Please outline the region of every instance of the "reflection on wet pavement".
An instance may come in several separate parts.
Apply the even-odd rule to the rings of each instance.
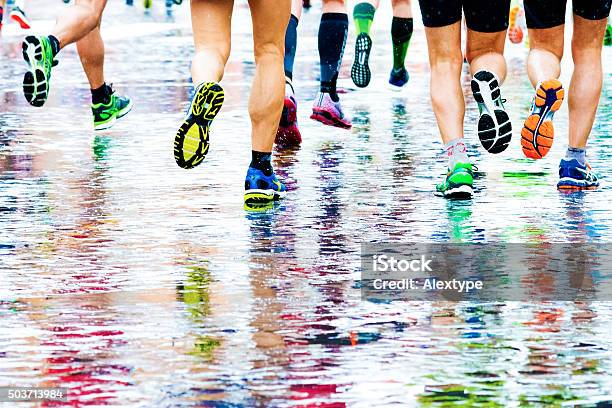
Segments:
[[[340,82],[347,92],[340,96],[355,125],[351,132],[323,127],[308,119],[318,77],[316,50],[317,10],[307,13],[301,24],[295,79],[304,144],[298,150],[278,152],[274,164],[290,189],[290,196],[271,211],[246,213],[241,203],[244,173],[249,159],[249,126],[245,98],[253,72],[247,12],[241,5],[236,12],[233,53],[224,82],[228,101],[213,128],[211,151],[205,164],[190,172],[177,168],[172,157],[172,137],[190,98],[189,60],[193,46],[185,7],[179,9],[176,23],[165,22],[163,14],[146,17],[111,0],[107,18],[107,78],[135,98],[135,109],[111,131],[93,135],[88,108],[88,90],[74,48],[65,49],[54,75],[49,103],[42,109],[29,108],[21,94],[22,65],[18,35],[6,35],[0,41],[0,345],[0,383],[70,387],[70,406],[326,406],[556,406],[563,403],[612,405],[610,303],[511,303],[495,305],[361,302],[358,284],[361,241],[400,242],[610,242],[609,189],[568,195],[556,192],[556,169],[565,145],[567,107],[554,120],[560,136],[548,158],[535,163],[522,158],[517,133],[508,152],[498,156],[484,155],[475,134],[476,105],[468,93],[467,129],[470,149],[480,169],[474,201],[446,201],[431,194],[445,167],[429,102],[425,44],[422,29],[417,28],[408,56],[411,81],[403,94],[390,93],[385,85],[391,50],[383,13],[375,26],[374,79],[369,89],[356,91],[348,79]],[[529,105],[531,92],[524,71],[524,47],[508,46],[509,77],[503,92],[516,130]],[[590,162],[606,180],[610,175],[612,115],[610,86],[605,87],[589,150]],[[347,79],[353,51],[349,43],[341,75]],[[132,21],[126,37],[112,29]],[[605,84],[612,84],[612,72],[606,67]],[[34,19],[53,18],[33,10]]]

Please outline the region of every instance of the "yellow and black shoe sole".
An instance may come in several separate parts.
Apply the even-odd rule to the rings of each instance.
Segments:
[[[204,84],[197,88],[191,104],[189,112],[186,118],[176,134],[174,144],[174,154],[175,160],[178,166],[185,169],[190,169],[196,167],[204,160],[209,149],[209,132],[210,124],[219,112],[222,106],[224,99],[224,90],[219,84],[212,82]]]

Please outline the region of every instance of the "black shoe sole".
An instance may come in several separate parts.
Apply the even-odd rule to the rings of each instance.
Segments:
[[[482,112],[478,122],[478,135],[482,145],[489,153],[497,154],[506,150],[511,140],[512,134],[512,126],[508,114],[502,109],[494,108],[492,112],[488,110]],[[499,84],[492,73],[485,71],[479,71],[471,82],[471,87],[475,99],[479,104],[484,104],[484,98],[483,93],[487,92],[492,101],[500,97],[500,91]],[[488,89],[481,89],[482,83],[488,83]]]
[[[178,166],[185,169],[190,169],[195,167],[200,164],[204,160],[209,149],[209,132],[210,124],[219,112],[224,102],[224,91],[222,87],[215,83],[208,83],[198,90],[192,101],[189,114],[177,132],[175,137],[174,146],[174,154],[175,160]],[[190,141],[198,140],[198,147],[192,152],[187,148],[186,144]],[[185,151],[193,153],[189,159],[185,159]]]
[[[371,80],[371,72],[368,63],[370,54],[372,47],[372,41],[368,34],[363,33],[358,35],[355,46],[355,57],[351,72],[351,77],[356,86],[363,88],[367,87]]]
[[[28,65],[28,72],[24,73],[23,84],[23,91],[25,99],[33,106],[38,107],[42,107],[48,98],[48,88],[47,84],[49,79],[41,69],[35,67],[35,63],[42,61],[43,57],[42,45],[37,37],[33,36],[27,36],[22,43],[22,54],[25,61]],[[34,50],[33,54],[34,62],[30,58],[30,53],[28,52],[32,47]]]

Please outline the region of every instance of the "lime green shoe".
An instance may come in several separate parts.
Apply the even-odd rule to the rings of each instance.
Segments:
[[[473,169],[471,163],[464,163],[458,162],[451,171],[449,171],[443,183],[438,184],[436,187],[436,195],[438,195],[453,199],[470,199],[473,195]]]
[[[28,65],[28,72],[25,73],[23,81],[23,90],[25,98],[32,105],[38,107],[43,106],[48,97],[50,85],[51,71],[53,66],[57,65],[57,61],[54,61],[54,57],[51,43],[47,36],[27,36],[22,43],[22,51],[23,57]]]
[[[607,46],[612,46],[612,25],[608,24],[606,28],[606,31],[604,37],[604,45]]]
[[[224,99],[224,90],[220,85],[214,82],[200,84],[196,89],[187,115],[175,136],[174,147],[174,154],[175,160],[178,166],[185,169],[190,169],[195,167],[203,161],[209,149],[209,129],[212,122],[221,109]]]
[[[111,88],[111,93],[109,102],[106,104],[100,103],[91,105],[94,121],[94,130],[104,130],[112,127],[118,119],[128,114],[132,110],[133,103],[129,97],[125,96],[116,96]]]

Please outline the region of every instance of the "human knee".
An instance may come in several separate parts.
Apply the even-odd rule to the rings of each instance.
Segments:
[[[591,38],[584,42],[582,38],[578,38],[574,37],[572,40],[571,49],[574,64],[597,65],[601,64],[602,44],[602,40],[593,36],[596,39]]]
[[[347,11],[346,5],[345,1],[339,0],[323,0],[323,4],[322,11],[324,13],[346,13]]]
[[[323,6],[326,7],[326,8],[331,6],[336,7],[340,7],[344,8],[345,4],[345,0],[322,0]]]
[[[215,62],[221,66],[225,66],[229,58],[230,52],[230,47],[223,44],[217,44],[213,46],[206,44],[208,45],[196,45],[196,57],[200,55],[204,55],[209,61]]]
[[[410,0],[392,0],[392,6],[394,9],[398,7],[405,6],[411,7],[410,6]]]
[[[430,57],[431,73],[432,77],[451,77],[454,79],[458,79],[462,68],[462,55],[460,51],[455,52],[449,51],[451,52],[433,53]]]
[[[471,46],[468,44],[466,51],[466,59],[470,64],[477,58],[487,54],[500,56],[498,57],[503,58],[502,52],[493,44],[484,44],[476,46]]]
[[[260,43],[255,45],[255,51],[254,49],[256,63],[267,62],[271,63],[278,62],[282,64],[284,56],[284,43],[283,41],[271,42]]]
[[[546,35],[541,35],[537,32],[540,30],[530,30],[530,49],[544,51],[552,54],[560,60],[562,59],[564,46],[563,33],[558,36]]]
[[[101,22],[102,16],[104,9],[105,2],[98,1],[92,0],[78,0],[74,3],[83,8],[87,8],[88,14],[87,18],[91,25],[99,26]]]
[[[578,68],[585,66],[599,66],[602,64],[601,57],[601,49],[587,49],[577,46],[572,45],[572,57],[575,67]]]
[[[458,84],[459,84],[461,72],[461,62],[457,63],[456,61],[448,60],[444,61],[441,61],[431,67],[431,86],[432,90],[431,95],[432,105],[437,109],[445,106],[448,102],[448,95],[447,90],[451,89]],[[446,91],[442,92],[433,91],[434,88],[442,88]]]

